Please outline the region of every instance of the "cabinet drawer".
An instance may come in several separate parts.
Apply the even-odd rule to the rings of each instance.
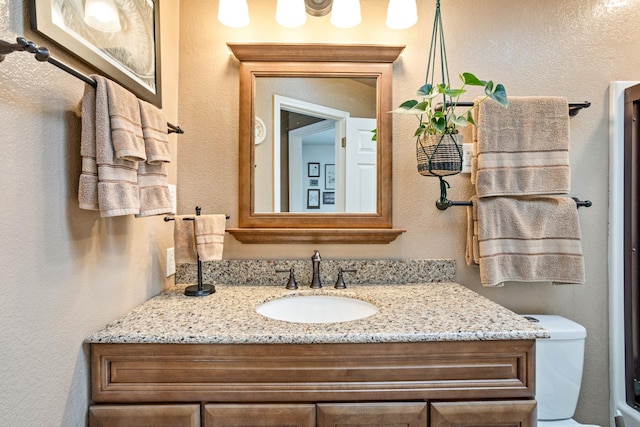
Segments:
[[[392,426],[397,427],[427,427],[427,407],[425,402],[373,402],[371,403],[334,403],[317,405],[317,427],[332,427],[336,426],[355,427]]]
[[[316,420],[316,410],[315,405],[311,404],[208,404],[204,406],[204,427],[279,427],[283,426],[292,427],[314,427]]]
[[[90,427],[200,427],[200,405],[195,404],[193,405],[110,405],[90,406],[89,411]]]
[[[536,403],[533,399],[529,401],[496,401],[474,402],[435,402],[430,405],[430,427],[492,427],[496,426],[505,427],[534,427],[536,423]]]
[[[351,344],[219,344],[91,344],[92,398],[95,403],[185,402],[202,401],[229,402],[294,402],[428,400],[533,398],[535,373],[534,358],[535,340],[493,341]]]

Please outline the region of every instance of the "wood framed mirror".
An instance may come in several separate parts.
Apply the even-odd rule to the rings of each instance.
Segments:
[[[389,243],[405,230],[392,229],[392,148],[391,144],[392,66],[405,46],[369,45],[228,43],[229,48],[240,62],[239,71],[240,88],[239,103],[239,210],[238,227],[227,231],[243,243]]]

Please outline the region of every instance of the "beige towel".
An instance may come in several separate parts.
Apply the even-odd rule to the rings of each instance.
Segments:
[[[144,101],[138,100],[145,151],[147,160],[139,163],[138,174],[138,182],[140,193],[140,213],[136,216],[141,217],[171,213],[172,209],[171,196],[168,188],[167,171],[166,163],[170,162],[171,158],[170,154],[166,120],[160,110],[154,106]]]
[[[80,209],[100,210],[100,216],[107,217],[131,214],[137,214],[139,210],[139,198],[137,182],[137,161],[118,158],[114,145],[111,126],[109,93],[108,86],[116,84],[98,75],[91,76],[98,83],[96,88],[86,84],[82,102],[82,129],[81,142],[82,172],[80,177],[78,198]],[[111,104],[117,104],[117,99],[111,100]]]
[[[145,162],[139,162],[138,173],[138,179],[140,206],[140,212],[135,216],[140,217],[172,213],[172,205],[170,192],[168,187],[167,170],[167,165],[163,162],[152,165]]]
[[[98,200],[101,217],[111,217],[139,213],[139,191],[137,183],[137,174],[138,162],[125,158],[118,157],[118,150],[115,145],[115,140],[119,141],[120,153],[126,157],[137,150],[136,146],[143,147],[143,141],[140,145],[124,130],[123,123],[128,122],[127,128],[132,128],[135,117],[130,121],[119,116],[114,122],[111,109],[115,108],[118,113],[124,114],[125,108],[118,103],[130,103],[135,101],[134,105],[138,108],[137,99],[123,93],[124,89],[112,89],[118,85],[101,76],[93,75],[97,83],[95,107],[96,117],[95,125],[96,147],[96,157],[98,168]],[[130,150],[125,147],[129,143],[133,144]],[[119,101],[121,94],[125,99]],[[141,127],[138,133],[141,135]]]
[[[477,197],[473,196],[471,200],[472,205],[467,207],[467,235],[465,257],[467,265],[479,265],[479,252],[478,235],[477,212]]]
[[[147,162],[152,165],[171,161],[167,128],[167,122],[161,110],[153,105],[139,99],[139,104],[143,137]]]
[[[106,80],[106,85],[108,97],[108,107],[112,140],[113,147],[117,158],[132,161],[146,161],[145,144],[143,138],[140,113],[140,108],[137,97],[119,85],[109,80]]]
[[[180,215],[174,217],[174,232],[175,260],[176,264],[195,264],[197,261],[197,257],[195,241],[194,225],[193,216]],[[184,219],[189,217],[191,220]]]
[[[202,215],[195,217],[195,234],[197,253],[201,261],[208,261],[221,260],[222,258],[226,220],[225,215]]]
[[[81,108],[82,114],[81,137],[81,149],[82,167],[79,182],[79,189],[78,193],[79,207],[86,210],[99,210],[98,197],[98,170],[96,160],[96,138],[95,134],[96,118],[95,104],[96,100],[96,92],[95,88],[86,83]]]
[[[472,180],[476,185],[476,192],[479,197],[486,197],[500,195],[568,194],[570,187],[569,148],[569,126],[568,103],[564,97],[509,97],[509,108],[505,109],[490,99],[473,108],[477,125],[474,135],[474,159],[472,159]]]
[[[526,197],[493,197],[474,200],[477,205],[478,246],[481,282],[485,286],[498,286],[507,281],[531,282],[550,281],[557,284],[563,283],[578,284],[584,283],[584,267],[580,237],[580,228],[575,201],[568,197],[530,196]]]

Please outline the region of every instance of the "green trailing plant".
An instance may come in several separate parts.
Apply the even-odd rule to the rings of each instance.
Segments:
[[[408,114],[415,115],[419,121],[419,125],[415,131],[414,136],[419,137],[424,134],[430,135],[449,134],[457,134],[459,127],[464,127],[470,124],[475,124],[472,115],[472,107],[468,107],[460,114],[458,105],[460,98],[466,91],[465,86],[478,86],[483,87],[485,96],[476,103],[482,103],[487,99],[492,99],[505,108],[509,105],[505,88],[502,84],[496,84],[492,81],[479,80],[474,74],[466,72],[459,75],[462,85],[458,88],[453,88],[448,84],[439,84],[435,85],[428,83],[419,88],[416,95],[418,99],[405,100],[393,113]]]

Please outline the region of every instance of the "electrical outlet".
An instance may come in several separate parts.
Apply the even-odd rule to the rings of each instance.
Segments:
[[[166,277],[170,277],[172,275],[176,273],[175,257],[174,252],[174,247],[173,247],[166,249]]]
[[[471,163],[473,152],[473,144],[471,143],[464,143],[463,145],[462,168],[461,173],[471,173]]]

